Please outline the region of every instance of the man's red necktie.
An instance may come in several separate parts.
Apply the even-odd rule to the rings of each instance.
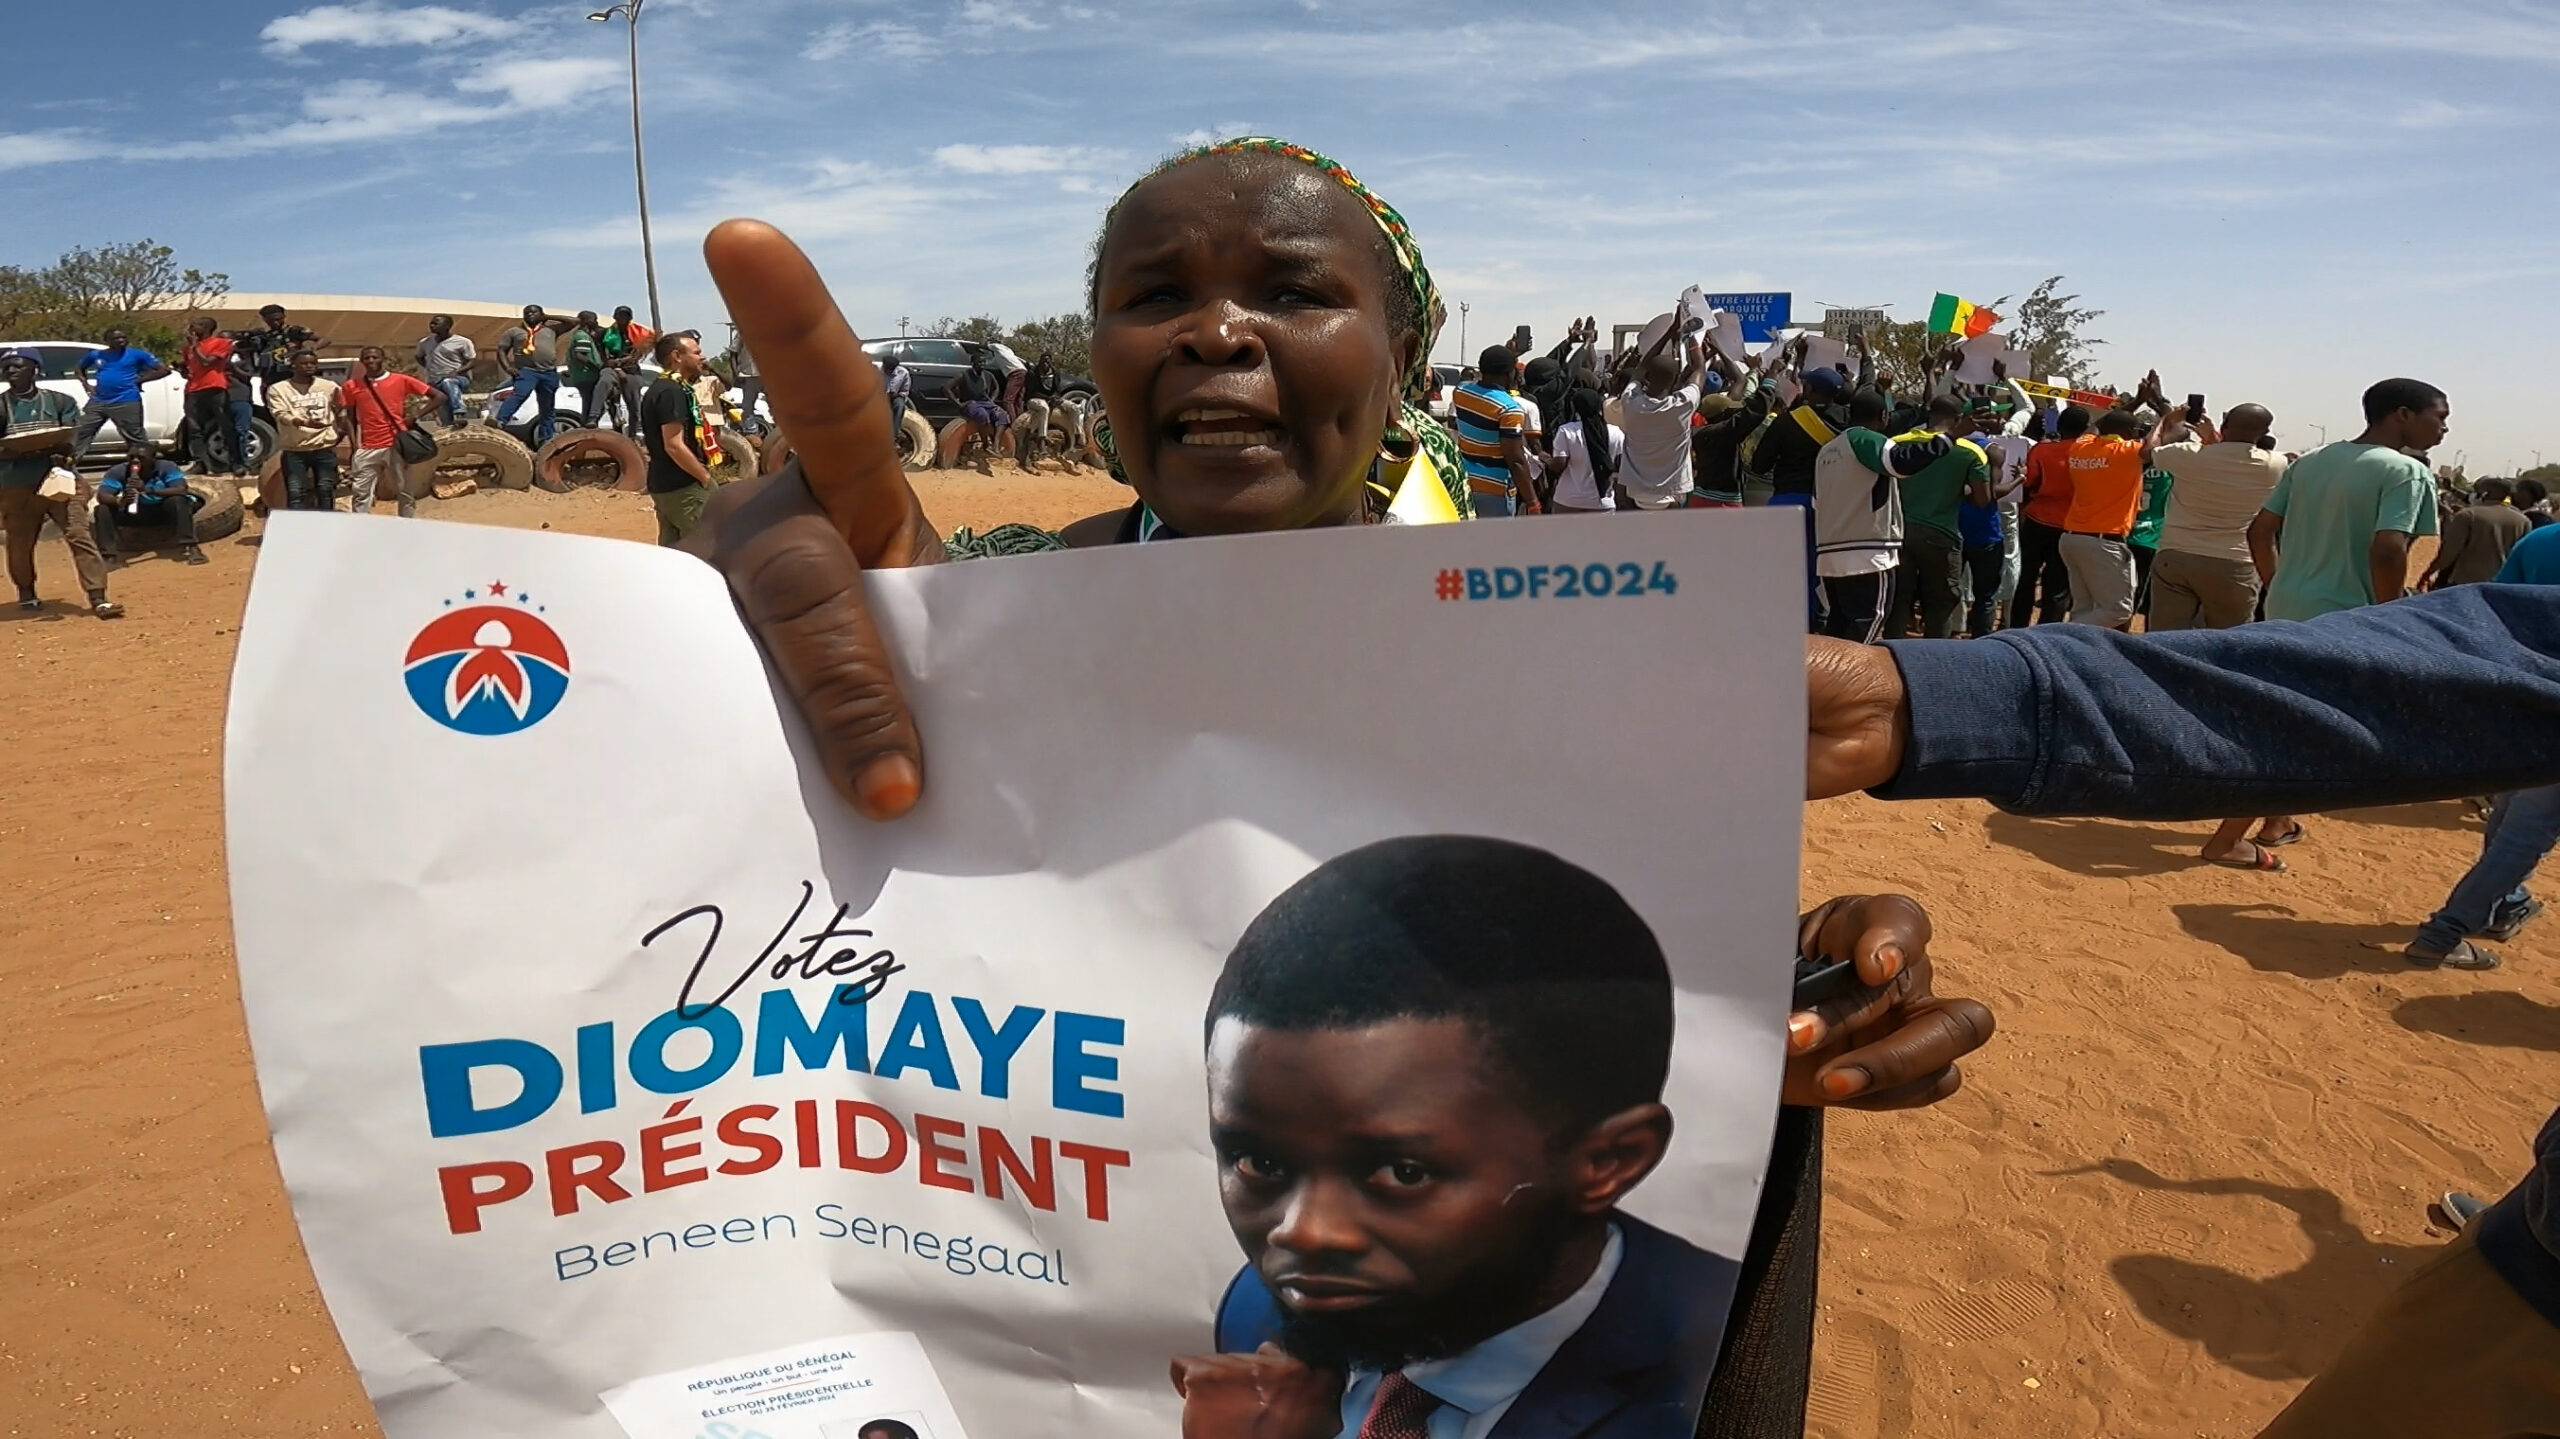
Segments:
[[[1358,1433],[1357,1439],[1430,1439],[1426,1420],[1443,1402],[1396,1371],[1383,1376],[1371,1408]]]

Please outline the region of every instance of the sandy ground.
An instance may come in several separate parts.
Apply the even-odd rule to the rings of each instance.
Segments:
[[[2416,973],[2389,953],[2475,854],[2478,828],[2450,804],[2317,817],[2284,876],[2201,868],[2192,853],[2205,827],[2023,820],[1969,802],[1891,807],[1857,797],[1809,813],[1803,895],[1900,888],[1936,916],[1942,990],[1981,996],[2002,1028],[1958,1097],[1924,1113],[1833,1119],[1813,1436],[2252,1435],[2391,1287],[2442,1245],[2422,1206],[2444,1187],[2498,1194],[2521,1171],[2560,1043],[2553,921],[2506,948],[2510,967],[2490,976]],[[208,569],[145,559],[115,579],[132,618],[106,625],[65,609],[0,621],[0,691],[17,772],[0,801],[0,867],[12,880],[0,924],[0,1363],[0,1424],[8,1435],[371,1434],[370,1414],[314,1289],[269,1152],[234,986],[220,828],[219,743],[226,679],[255,540],[216,543]],[[1052,525],[1123,502],[1126,492],[1098,477],[1020,476],[925,476],[927,508],[944,528],[1021,519]],[[493,494],[425,506],[429,516],[645,539],[655,528],[642,496]],[[72,592],[66,555],[49,543],[41,557],[49,596]]]

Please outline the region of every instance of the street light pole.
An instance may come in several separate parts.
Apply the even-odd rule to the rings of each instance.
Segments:
[[[1469,302],[1462,300],[1459,306],[1461,313],[1461,328],[1459,362],[1462,366],[1466,364],[1467,347],[1466,343],[1467,327],[1467,319],[1471,306]]]
[[[651,328],[664,334],[648,211],[638,72],[637,23],[645,0],[624,0],[608,9],[589,13],[587,19],[592,22],[603,22],[618,17],[626,20],[629,44],[629,69],[636,186]]]

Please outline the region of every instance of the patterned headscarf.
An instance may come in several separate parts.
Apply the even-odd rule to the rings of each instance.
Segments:
[[[1402,386],[1401,404],[1381,445],[1409,437],[1428,455],[1461,516],[1473,516],[1458,449],[1450,433],[1417,404],[1429,391],[1432,378],[1429,358],[1445,320],[1445,307],[1405,217],[1337,161],[1308,147],[1269,137],[1243,137],[1195,147],[1171,157],[1135,180],[1107,210],[1102,228],[1107,232],[1120,206],[1140,187],[1176,168],[1203,158],[1237,154],[1268,154],[1304,164],[1342,185],[1365,205],[1386,239],[1396,269],[1411,291],[1421,328],[1421,342]],[[1126,483],[1107,417],[1096,425],[1095,439],[1115,477]]]

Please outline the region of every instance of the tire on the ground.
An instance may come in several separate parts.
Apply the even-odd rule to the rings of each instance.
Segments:
[[[561,432],[533,458],[533,483],[548,492],[565,493],[581,483],[594,483],[609,488],[639,489],[645,482],[646,458],[640,446],[626,435],[610,429],[574,429]],[[572,471],[573,464],[590,477],[582,480]]]
[[[767,475],[776,473],[788,463],[793,454],[789,440],[779,426],[768,428],[763,445],[759,448],[757,473]]]
[[[269,453],[255,477],[257,503],[251,508],[263,519],[269,512],[285,509],[286,492],[281,450]]]
[[[934,451],[933,468],[958,468],[961,464],[961,457],[971,436],[971,426],[966,417],[950,421],[942,427]],[[990,461],[995,457],[991,450]]]
[[[268,462],[280,453],[281,447],[276,429],[268,420],[253,417],[250,422],[250,439],[253,464],[235,467],[229,453],[231,447],[227,424],[225,434],[209,437],[190,425],[188,432],[189,458],[201,467],[211,469],[255,468]]]
[[[420,495],[430,493],[438,474],[448,468],[471,467],[484,488],[523,490],[532,486],[536,468],[534,453],[511,435],[478,424],[463,429],[438,432],[439,453],[433,459],[410,466],[412,488]]]
[[[203,500],[195,514],[197,543],[202,544],[226,538],[239,531],[245,518],[243,501],[238,485],[226,475],[186,476],[188,488]],[[128,553],[159,548],[175,543],[166,524],[119,520],[119,543]]]
[[[900,440],[902,467],[908,471],[919,471],[935,466],[937,453],[937,438],[933,425],[911,407],[904,418]]]

